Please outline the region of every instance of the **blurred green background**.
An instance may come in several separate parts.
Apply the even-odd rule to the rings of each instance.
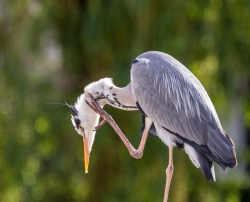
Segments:
[[[83,165],[83,156],[82,139],[75,131],[70,120],[70,109],[59,105],[45,105],[46,102],[67,102],[73,104],[86,85],[103,77],[112,77],[116,86],[126,86],[129,82],[130,62],[141,53],[151,50],[156,50],[168,53],[176,58],[191,70],[203,84],[214,104],[224,128],[235,141],[239,165],[233,169],[228,169],[226,175],[216,166],[217,182],[213,183],[206,180],[199,169],[195,168],[184,151],[174,148],[174,173],[170,191],[169,201],[180,202],[227,202],[250,201],[250,79],[250,0],[212,0],[208,1],[180,0],[173,1],[135,0],[112,1],[104,0],[42,0],[0,0],[0,171],[0,201],[11,202],[44,201],[48,202],[95,201],[108,202],[127,201],[131,202],[162,201],[165,187],[165,170],[168,164],[168,148],[156,137],[150,137],[147,142],[142,160],[136,160],[131,157],[121,141],[109,125],[105,125],[98,131],[91,155],[89,173],[85,175]],[[139,131],[142,125],[140,112],[126,112],[108,107],[104,108],[111,114],[133,145],[137,148],[141,137]]]

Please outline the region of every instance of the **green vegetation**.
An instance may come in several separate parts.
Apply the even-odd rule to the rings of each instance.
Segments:
[[[221,0],[199,1],[190,0],[164,1],[142,0],[111,1],[91,0],[87,1],[73,0],[52,1],[24,0],[1,0],[0,5],[0,168],[0,201],[9,202],[44,201],[48,202],[97,201],[106,202],[129,201],[141,202],[150,201],[162,201],[165,183],[165,170],[168,164],[168,149],[157,137],[150,137],[147,142],[142,160],[136,160],[131,157],[123,144],[110,126],[105,125],[98,131],[91,155],[89,173],[84,174],[82,139],[75,131],[70,120],[70,110],[61,105],[46,105],[45,102],[63,102],[74,103],[84,87],[91,82],[104,77],[112,77],[117,86],[125,86],[129,81],[130,62],[141,53],[151,50],[158,50],[172,55],[185,65],[197,76],[208,91],[226,131],[235,140],[239,164],[237,168],[228,170],[225,176],[217,166],[217,182],[213,183],[206,180],[199,169],[194,167],[185,152],[174,148],[174,164],[175,168],[170,193],[170,201],[193,202],[229,202],[250,201],[250,179],[249,175],[250,157],[249,141],[250,127],[250,2],[245,0]],[[105,107],[136,148],[140,139],[141,116],[138,112],[127,112]]]

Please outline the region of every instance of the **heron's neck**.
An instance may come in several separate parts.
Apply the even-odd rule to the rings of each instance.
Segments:
[[[137,110],[137,107],[132,94],[131,84],[128,84],[126,87],[120,88],[114,85],[107,90],[103,90],[105,91],[101,92],[101,96],[97,97],[96,99],[100,104],[100,106],[104,106],[106,104],[110,105],[117,108],[125,110]]]

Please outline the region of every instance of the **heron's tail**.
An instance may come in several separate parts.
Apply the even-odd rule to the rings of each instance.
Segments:
[[[212,181],[216,181],[215,173],[214,168],[214,166],[211,160],[210,160],[203,154],[199,152],[197,152],[198,159],[199,161],[200,167],[204,176],[205,176],[207,180]]]
[[[232,140],[227,134],[225,131],[218,128],[216,129],[209,128],[208,133],[208,140],[207,145],[212,154],[212,160],[213,160],[219,164],[224,171],[225,172],[227,167],[228,167],[232,168],[238,164],[237,162],[235,149],[234,144]]]
[[[203,174],[206,178],[208,180],[212,181],[216,181],[215,175],[214,166],[211,159],[210,161],[209,158],[198,150],[186,143],[183,144],[184,147],[183,147],[185,151],[188,155],[193,164],[198,168],[201,168]]]

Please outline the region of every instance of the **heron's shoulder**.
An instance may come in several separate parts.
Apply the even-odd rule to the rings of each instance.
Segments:
[[[138,72],[147,70],[155,72],[161,72],[159,73],[169,72],[169,71],[176,74],[180,73],[183,74],[190,74],[189,70],[181,63],[176,59],[170,55],[162,52],[156,51],[150,51],[144,53],[140,55],[134,60],[132,61],[131,66],[131,70]]]
[[[206,91],[198,79],[182,64],[170,55],[164,53],[153,51],[144,53],[136,58],[139,61],[134,64],[134,68],[132,68],[131,75],[132,79],[131,80],[133,90],[138,89],[138,96],[141,95],[147,96],[147,94],[151,95],[154,91],[154,97],[158,100],[164,99],[168,103],[171,101],[175,107],[176,112],[184,111],[186,117],[193,116],[204,116],[206,120],[212,123],[216,122],[219,126],[219,120],[213,105]],[[140,60],[145,61],[147,65],[142,65],[143,63],[140,64]],[[148,92],[140,92],[142,88]]]

